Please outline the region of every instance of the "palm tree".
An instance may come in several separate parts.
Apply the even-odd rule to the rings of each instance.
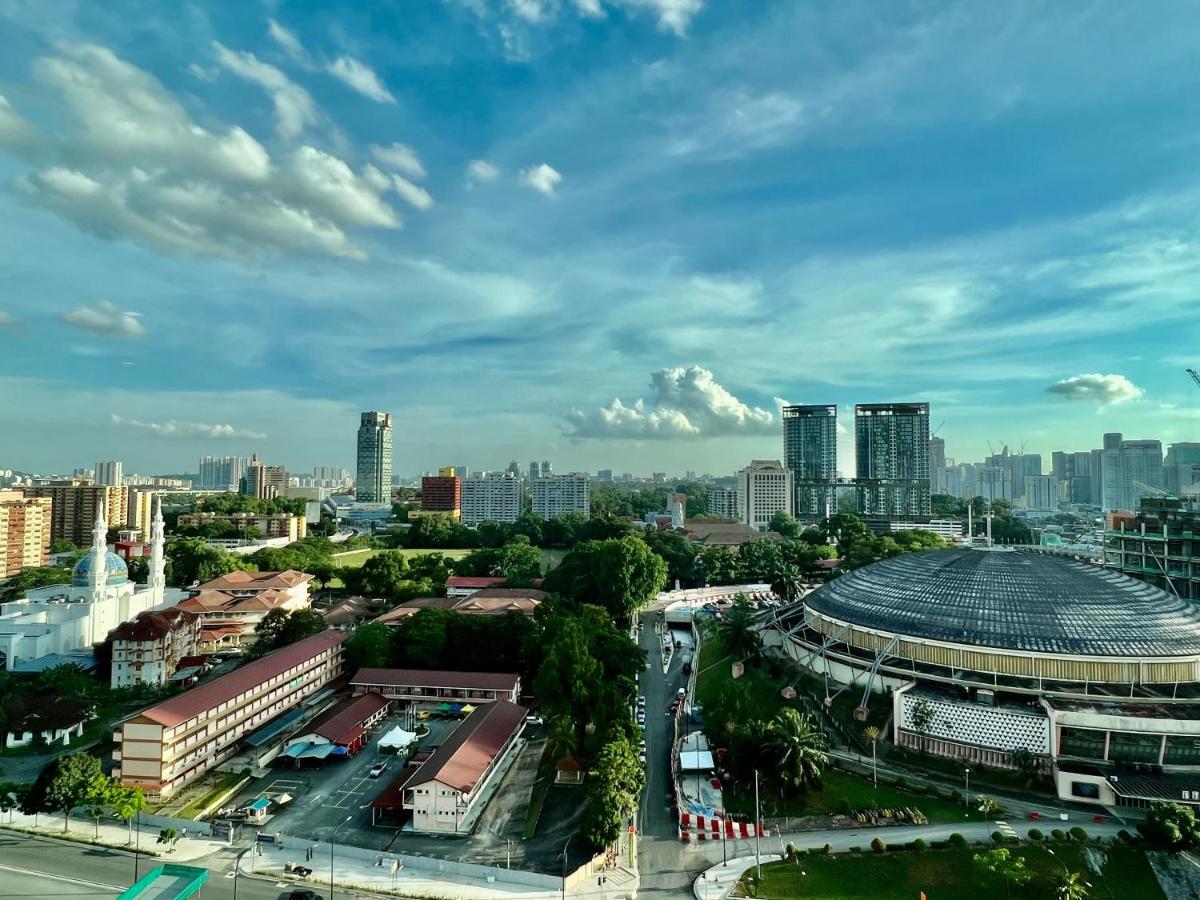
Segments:
[[[762,640],[754,619],[754,613],[745,596],[739,594],[731,608],[724,614],[720,624],[720,631],[726,652],[742,659],[747,659],[758,655],[762,648]]]
[[[547,749],[552,759],[556,762],[562,759],[574,755],[577,743],[577,734],[575,722],[568,716],[560,715],[550,720],[547,730]]]
[[[782,785],[802,789],[817,782],[827,761],[825,736],[820,732],[811,716],[789,707],[781,710],[771,722],[764,749],[772,760],[777,775]]]
[[[870,742],[872,751],[873,783],[877,788],[876,745],[881,736],[881,730],[875,726],[867,726],[863,732],[864,739]]]
[[[1084,900],[1088,895],[1089,884],[1085,881],[1082,873],[1065,871],[1057,876],[1054,891],[1055,900]]]
[[[783,565],[776,572],[771,583],[771,590],[785,604],[790,604],[798,600],[803,590],[803,583],[801,571],[795,565]]]

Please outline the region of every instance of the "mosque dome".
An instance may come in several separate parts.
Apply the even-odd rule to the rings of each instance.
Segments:
[[[106,585],[117,585],[125,583],[129,580],[127,565],[123,559],[112,551],[107,551],[104,559],[104,563],[106,576],[102,583]],[[84,556],[77,562],[72,575],[72,585],[78,587],[90,587],[90,575],[93,559],[89,554]]]

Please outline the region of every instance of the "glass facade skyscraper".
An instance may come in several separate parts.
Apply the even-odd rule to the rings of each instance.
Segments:
[[[825,516],[836,511],[837,443],[837,409],[834,404],[784,406],[781,413],[784,441],[784,466],[792,472],[794,498],[793,503],[794,515],[801,518]]]
[[[929,454],[930,428],[928,403],[893,403],[889,404],[860,404],[855,407],[856,473],[856,494],[860,513],[869,517],[896,518],[931,515],[931,498]]]
[[[393,454],[392,445],[392,414],[370,411],[362,413],[357,436],[357,465],[356,496],[357,502],[382,503],[390,502],[391,495]]]

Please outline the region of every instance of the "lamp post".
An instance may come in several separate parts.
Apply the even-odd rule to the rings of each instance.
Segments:
[[[969,778],[970,768],[964,768],[964,805],[968,810],[970,806],[969,791]]]
[[[566,896],[567,855],[568,847],[575,834],[571,834],[567,839],[564,845],[562,853],[562,898],[565,900]]]
[[[136,814],[135,852],[134,878],[132,883],[136,884],[138,880],[139,870],[140,840],[140,809]]]
[[[347,824],[352,820],[353,816],[347,816],[345,820],[338,824],[333,830],[330,836],[330,900],[334,900],[334,839],[340,828]]]

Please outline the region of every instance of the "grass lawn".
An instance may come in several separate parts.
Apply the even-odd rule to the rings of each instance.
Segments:
[[[208,805],[216,801],[219,796],[232,788],[245,777],[237,773],[228,773],[209,790],[196,796],[183,807],[179,814],[179,818],[194,819],[204,811]]]
[[[931,900],[978,900],[983,897],[1005,897],[1004,884],[985,884],[972,861],[976,849],[833,856],[802,857],[796,862],[770,863],[762,867],[763,883],[756,896],[766,898],[836,898],[840,900],[910,900],[923,890]],[[1064,865],[1072,871],[1083,871],[1092,885],[1092,897],[1135,897],[1148,900],[1163,897],[1144,854],[1131,848],[1117,847],[1103,851],[1109,856],[1100,878],[1086,870],[1079,845],[1055,845],[1054,857],[1041,846],[1010,848],[1014,854],[1023,857],[1035,877],[1029,884],[1012,892],[1013,897],[1052,897],[1053,881]],[[739,885],[738,894],[748,896],[743,885]]]
[[[440,553],[451,559],[460,559],[470,553],[471,549],[447,549],[441,550],[400,548],[400,549],[385,551],[377,549],[362,549],[343,552],[334,554],[333,561],[336,566],[343,567],[359,567],[369,558],[383,552],[398,552],[407,556],[413,556],[434,553]]]
[[[759,786],[763,817],[822,815],[839,813],[848,808],[856,811],[874,806],[883,809],[907,807],[920,809],[931,822],[980,821],[983,817],[975,808],[968,810],[952,801],[883,784],[875,788],[870,780],[836,770],[827,770],[822,777],[822,789],[780,799],[777,791]],[[726,785],[724,797],[727,810],[753,815],[753,786]]]

